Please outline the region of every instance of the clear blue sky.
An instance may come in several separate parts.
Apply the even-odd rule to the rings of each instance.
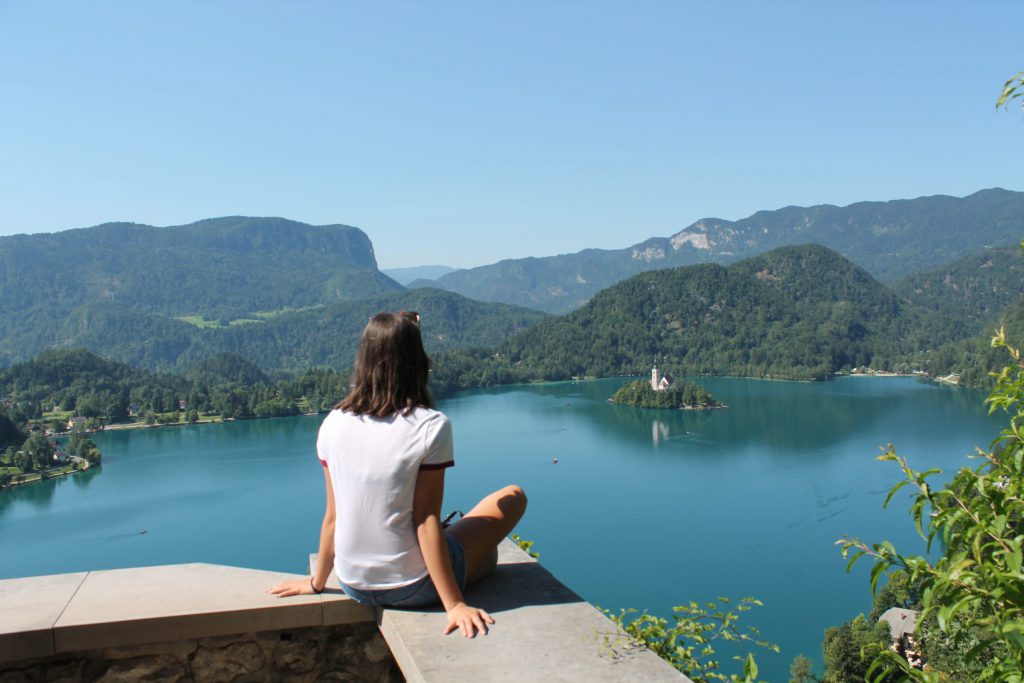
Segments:
[[[704,216],[740,219],[761,208],[946,194],[963,195],[994,185],[1024,191],[1024,112],[993,109],[1003,81],[1024,67],[1020,41],[1024,4],[1020,2],[427,2],[40,2],[0,0],[0,234],[62,230],[118,220],[169,226],[220,215],[277,215],[317,224],[348,223],[369,233],[382,268],[436,263],[470,267],[504,258],[626,246],[651,236],[668,236]]]

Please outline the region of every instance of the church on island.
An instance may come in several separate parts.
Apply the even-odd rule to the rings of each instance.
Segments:
[[[662,376],[656,364],[652,367],[651,376],[651,388],[655,391],[662,391],[666,390],[674,384],[674,379],[671,374],[666,373]]]

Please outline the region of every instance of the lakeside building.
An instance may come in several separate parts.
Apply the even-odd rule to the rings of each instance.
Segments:
[[[893,607],[884,612],[879,618],[879,622],[884,622],[888,624],[893,642],[890,648],[907,660],[910,665],[916,668],[922,668],[923,664],[922,656],[914,635],[916,629],[919,612],[908,609]]]

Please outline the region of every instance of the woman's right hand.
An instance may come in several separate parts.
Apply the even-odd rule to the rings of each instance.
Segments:
[[[296,595],[315,594],[309,578],[298,579],[283,581],[267,589],[267,593],[276,595],[279,597],[287,597]]]
[[[464,637],[473,638],[478,632],[484,635],[488,633],[487,625],[495,623],[493,618],[484,610],[469,606],[463,602],[459,602],[446,612],[448,621],[443,635],[447,635],[459,629]]]

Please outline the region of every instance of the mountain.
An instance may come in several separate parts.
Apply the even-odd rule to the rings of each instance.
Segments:
[[[177,316],[228,321],[402,290],[401,286],[377,270],[372,244],[361,230],[345,225],[313,226],[278,218],[229,217],[204,220],[188,225],[164,228],[131,223],[113,223],[56,233],[0,237],[0,366],[29,358],[49,346],[69,346],[75,338],[87,333],[116,334],[96,329],[107,322],[121,328],[125,342],[142,347],[135,355],[167,357],[171,347],[187,345],[188,330],[168,318]],[[154,335],[142,338],[133,319],[152,321],[154,316],[164,318],[163,322],[146,322],[143,328]]]
[[[404,286],[406,286],[415,281],[419,281],[421,286],[429,286],[428,283],[442,276],[455,271],[459,269],[442,265],[428,265],[400,268],[382,269],[382,272]]]
[[[575,376],[645,375],[655,362],[675,375],[735,375],[789,379],[821,379],[839,370],[861,366],[890,367],[898,356],[924,347],[929,341],[916,310],[910,309],[865,270],[823,246],[787,246],[731,265],[707,264],[642,273],[602,291],[580,309],[564,317],[546,319],[498,347],[514,372],[546,379],[565,379]]]
[[[360,229],[343,225],[315,226],[279,218],[228,217],[165,228],[129,223],[114,223],[57,233],[0,237],[0,367],[27,360],[48,348],[82,348],[144,368],[183,369],[217,354],[235,354],[199,370],[205,376],[220,373],[242,383],[262,382],[259,371],[294,370],[325,364],[348,366],[365,320],[380,310],[421,309],[428,346],[435,350],[473,346],[492,346],[543,316],[539,313],[504,305],[471,301],[454,293],[435,290],[408,291],[378,270],[371,241]],[[257,367],[241,367],[239,361],[255,363]]]
[[[772,211],[761,211],[737,222],[712,218],[701,219],[669,238],[656,237],[620,250],[588,249],[580,252],[547,257],[505,260],[494,264],[449,273],[428,284],[482,300],[510,303],[554,313],[565,313],[583,305],[600,290],[642,271],[710,262],[727,264],[786,245],[812,243],[824,245],[851,259],[883,282],[893,282],[910,274],[933,269],[963,255],[988,247],[1016,243],[1024,233],[1024,193],[990,188],[965,197],[936,196],[884,202],[862,202],[846,206],[787,207]]]
[[[200,364],[201,375],[221,374],[234,381],[249,383],[263,381],[254,371],[299,371],[318,366],[348,367],[353,360],[360,334],[369,317],[381,311],[415,310],[421,313],[424,342],[429,353],[464,347],[491,347],[545,317],[543,313],[507,305],[474,301],[451,292],[426,289],[396,292],[299,311],[288,312],[245,324],[203,327],[157,315],[143,313],[103,301],[79,307],[61,325],[56,339],[33,337],[34,330],[23,330],[13,338],[24,355],[15,360],[27,359],[48,347],[83,348],[104,357],[115,358],[141,368],[178,370]],[[242,360],[256,368],[239,365]]]
[[[131,223],[113,223],[55,233],[0,237],[0,333],[10,329],[12,316],[35,316],[41,309],[47,318],[66,313],[83,304],[104,300],[130,309],[169,316],[195,315],[210,318],[239,318],[259,312],[347,300],[401,289],[400,285],[378,271],[371,241],[359,228],[341,225],[314,226],[278,218],[227,217],[200,221],[187,225],[163,228]]]

